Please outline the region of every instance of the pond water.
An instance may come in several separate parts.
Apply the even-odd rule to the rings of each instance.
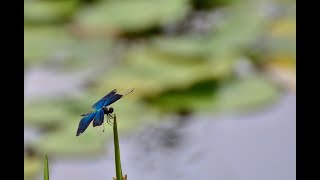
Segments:
[[[296,180],[296,98],[294,94],[286,95],[270,108],[258,112],[243,114],[234,114],[226,116],[196,115],[177,123],[167,121],[156,126],[146,127],[130,137],[120,137],[121,158],[123,173],[128,175],[128,179],[150,180],[177,179],[208,179],[231,180]],[[115,176],[113,144],[109,144],[107,151],[97,159],[73,160],[53,159],[50,164],[50,179],[57,180],[66,180],[75,179],[79,180],[100,179],[111,179]],[[44,178],[40,174],[39,179]]]

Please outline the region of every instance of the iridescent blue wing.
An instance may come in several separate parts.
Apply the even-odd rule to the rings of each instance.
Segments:
[[[104,103],[103,107],[107,106],[115,102],[124,96],[132,92],[134,89],[130,89],[125,92],[126,93],[120,94],[115,94],[112,96],[106,99],[106,101]]]
[[[110,92],[102,98],[91,107],[94,108],[96,110],[98,110],[102,108],[103,106],[104,108],[105,101],[114,95],[117,91],[115,88],[114,90]]]
[[[87,128],[92,120],[93,120],[97,113],[98,112],[92,112],[92,113],[84,117],[80,120],[76,135],[77,136],[78,136],[84,132]]]
[[[116,94],[114,95],[105,101],[103,107],[107,106],[115,102],[121,98],[122,98],[123,95],[119,94]]]
[[[101,110],[97,111],[96,115],[93,121],[93,127],[102,125],[104,118],[104,112],[101,108]]]

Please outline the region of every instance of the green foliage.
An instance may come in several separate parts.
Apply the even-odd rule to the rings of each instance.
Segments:
[[[187,0],[164,0],[160,1],[148,0],[122,0],[120,1],[103,1],[84,9],[78,13],[76,17],[76,21],[81,27],[89,30],[90,31],[102,31],[116,33],[146,30],[155,26],[159,26],[167,24],[176,22],[185,16],[188,10]]]
[[[158,96],[149,99],[150,104],[166,112],[170,112],[184,110],[190,110],[211,112],[226,111],[233,111],[241,109],[247,110],[272,101],[278,96],[278,89],[274,85],[262,78],[248,77],[243,79],[227,81],[219,83],[215,81],[206,81],[194,85],[189,88],[182,90],[174,90],[165,92]]]
[[[71,45],[72,41],[71,37],[66,33],[64,29],[60,27],[48,26],[43,27],[39,28],[28,26],[30,27],[25,27],[24,32],[24,53],[25,65],[29,65],[33,63],[46,62],[51,58],[53,58],[55,54],[63,53],[65,49],[66,49]]]
[[[154,95],[171,88],[185,88],[199,81],[210,79],[219,79],[230,75],[232,68],[233,58],[228,56],[215,59],[195,59],[188,61],[184,61],[178,56],[173,56],[162,54],[157,51],[146,48],[137,48],[127,53],[127,54],[124,58],[124,65],[110,71],[105,75],[98,78],[97,82],[101,82],[97,88],[97,93],[102,94],[109,87],[118,87],[118,89],[127,89],[131,87],[136,87],[135,96],[145,96]],[[103,78],[106,77],[112,77],[114,78]]]
[[[110,53],[110,49],[112,42],[106,39],[89,38],[78,38],[74,35],[67,31],[64,27],[54,26],[40,26],[42,27],[27,26],[24,30],[24,55],[25,67],[28,67],[40,64],[44,64],[48,63],[60,65],[60,67],[66,67],[70,70],[77,68],[75,67],[82,68],[87,67],[93,64],[106,63],[109,61],[103,61],[103,59],[109,60],[111,58],[107,58]]]
[[[25,1],[24,4],[24,19],[26,24],[51,24],[58,23],[66,21],[71,17],[78,7],[79,3],[79,0],[64,0],[54,1],[43,0],[39,1]]]

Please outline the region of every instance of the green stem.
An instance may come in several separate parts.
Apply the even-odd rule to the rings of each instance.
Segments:
[[[45,154],[44,169],[44,180],[49,180],[49,170],[48,159],[47,154]]]
[[[115,160],[116,172],[116,176],[117,180],[123,180],[122,173],[120,157],[120,150],[118,136],[117,126],[116,115],[114,115],[113,129],[114,135],[114,140],[115,156]]]

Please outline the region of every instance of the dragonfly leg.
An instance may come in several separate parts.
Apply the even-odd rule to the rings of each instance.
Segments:
[[[115,118],[115,114],[113,115],[110,114],[110,118],[111,116],[110,120],[112,118],[113,121]],[[113,122],[111,122],[111,120],[108,122],[112,123],[112,127],[113,126]]]
[[[107,123],[111,126],[113,127],[113,123],[111,122],[111,118],[113,118],[113,116],[110,115],[107,115]],[[112,117],[110,118],[110,117]]]
[[[113,125],[109,119],[108,124],[113,127]]]

